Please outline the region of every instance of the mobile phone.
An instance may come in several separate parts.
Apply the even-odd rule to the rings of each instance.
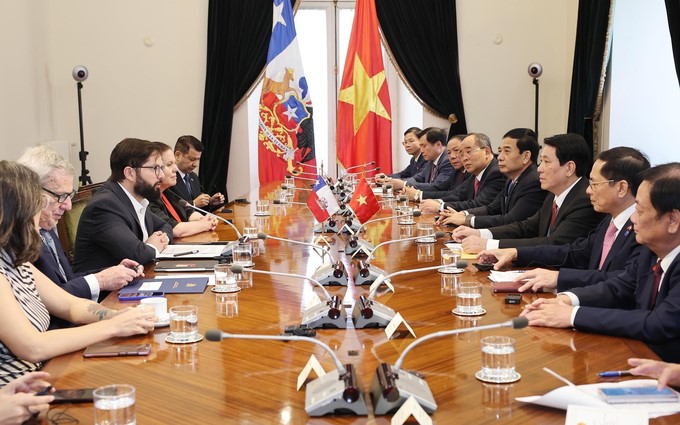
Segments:
[[[518,305],[520,304],[522,297],[520,294],[507,294],[505,297],[505,304]]]
[[[91,403],[93,400],[93,394],[94,388],[83,388],[81,389],[67,389],[57,390],[49,395],[54,395],[53,404],[68,403]]]
[[[140,300],[144,298],[157,297],[162,297],[166,294],[163,292],[139,292],[135,293],[118,293],[119,301],[133,301]]]
[[[131,356],[139,356],[148,355],[151,349],[151,345],[146,343],[142,343],[138,344],[97,344],[87,347],[83,353],[83,356],[87,358],[96,357],[108,357]]]
[[[489,271],[493,270],[494,264],[492,263],[473,263],[474,266],[480,271]]]

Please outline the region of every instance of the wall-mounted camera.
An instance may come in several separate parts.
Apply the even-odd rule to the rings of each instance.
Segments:
[[[82,82],[86,80],[88,78],[89,74],[88,69],[84,66],[80,65],[75,67],[74,66],[72,73],[73,79],[77,82]]]
[[[543,71],[542,65],[539,63],[535,62],[530,64],[529,65],[527,70],[529,75],[529,76],[533,78],[537,78],[541,76]]]

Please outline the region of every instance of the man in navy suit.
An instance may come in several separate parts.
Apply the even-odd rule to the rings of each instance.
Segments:
[[[385,174],[381,173],[376,176],[376,181],[382,183],[386,177],[400,179],[405,179],[416,175],[425,165],[426,161],[421,153],[419,142],[417,135],[422,130],[417,127],[411,127],[404,132],[404,137],[402,143],[406,151],[411,157],[408,166],[403,170],[397,173],[394,173],[387,176]]]
[[[168,189],[194,206],[204,209],[213,210],[224,204],[225,198],[221,193],[217,193],[211,196],[203,192],[197,175],[194,171],[198,165],[203,151],[203,145],[195,136],[186,135],[178,138],[174,150],[177,168],[177,184]]]
[[[498,164],[498,170],[507,177],[507,182],[493,200],[476,207],[465,209],[449,207],[443,210],[438,224],[466,225],[472,228],[483,228],[501,225],[523,220],[536,213],[543,203],[547,193],[541,188],[536,165],[540,148],[534,131],[526,128],[517,128],[505,133],[499,147]]]
[[[527,305],[522,313],[528,319],[531,326],[543,326],[560,328],[573,327],[578,330],[640,340],[646,343],[663,361],[680,362],[680,247],[680,163],[669,163],[650,168],[642,174],[642,182],[638,188],[635,211],[631,217],[634,227],[637,241],[644,246],[636,260],[628,265],[625,271],[596,284],[561,293],[554,298],[542,298]]]
[[[29,149],[19,158],[19,162],[35,171],[39,176],[43,191],[49,201],[46,206],[40,213],[39,225],[42,242],[41,256],[34,263],[35,267],[69,293],[78,297],[97,301],[101,291],[111,291],[119,289],[141,275],[143,269],[135,260],[123,259],[120,264],[103,270],[97,273],[80,276],[74,274],[55,230],[57,223],[64,213],[72,208],[71,200],[76,192],[73,188],[74,176],[73,167],[60,155],[46,146],[36,146]]]
[[[523,273],[522,280],[526,283],[519,288],[520,292],[531,289],[535,291],[541,288],[556,289],[563,291],[575,287],[586,286],[604,280],[608,277],[625,269],[627,263],[636,260],[641,247],[636,241],[633,226],[630,218],[635,208],[635,198],[641,179],[641,173],[650,167],[648,159],[638,150],[627,147],[616,147],[599,154],[590,173],[588,192],[594,210],[607,214],[596,230],[587,237],[580,238],[570,244],[558,245],[545,245],[484,251],[479,254],[485,262],[497,261],[494,268],[498,270],[513,260],[516,266],[542,265],[550,267],[560,267],[559,271],[539,268]]]
[[[415,175],[404,180],[396,179],[386,179],[385,182],[393,185],[394,190],[402,190],[406,184],[421,190],[443,190],[449,187],[451,179],[453,178],[453,168],[445,153],[446,148],[447,136],[446,132],[439,128],[431,127],[421,131],[418,135],[420,148],[422,155],[427,162],[420,172]]]

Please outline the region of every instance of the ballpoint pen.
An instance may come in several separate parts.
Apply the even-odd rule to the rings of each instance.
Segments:
[[[193,254],[195,254],[199,252],[198,250],[192,250],[190,251],[182,252],[174,254],[173,257],[178,257]]]
[[[604,371],[597,374],[600,377],[606,378],[613,377],[631,376],[633,374],[629,371]]]

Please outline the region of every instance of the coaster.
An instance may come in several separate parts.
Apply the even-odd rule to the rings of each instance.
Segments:
[[[196,338],[192,340],[180,341],[175,340],[172,336],[172,334],[169,334],[165,339],[166,342],[174,344],[186,344],[198,342],[202,340],[203,340],[203,336],[199,334]]]
[[[168,314],[161,320],[160,318],[157,322],[156,320],[154,327],[156,328],[169,326],[170,325],[170,321],[169,314]]]
[[[439,273],[444,274],[460,274],[464,272],[465,270],[463,269],[450,267],[446,267],[438,270]]]
[[[480,316],[486,314],[486,310],[482,308],[480,312],[478,313],[465,313],[458,311],[458,307],[457,307],[452,310],[452,312],[453,314],[461,316],[466,316],[470,317],[475,316]]]
[[[265,213],[254,213],[254,216],[261,216],[261,217],[265,216],[269,216],[272,214],[269,212]]]
[[[417,243],[427,243],[427,244],[436,242],[436,239],[433,237],[422,237],[424,238],[419,238],[414,241]]]
[[[508,378],[504,379],[493,379],[485,378],[483,375],[481,370],[475,373],[475,377],[479,380],[483,382],[490,383],[496,383],[500,384],[517,382],[517,381],[521,379],[521,375],[515,371],[514,375]]]
[[[229,289],[216,289],[213,285],[213,287],[211,290],[212,292],[217,293],[233,293],[240,292],[241,290],[241,288],[237,286],[235,288]]]
[[[239,266],[247,268],[254,267],[255,264],[252,260],[251,262],[243,264],[232,263],[232,265],[237,266]]]
[[[416,222],[412,220],[410,221],[398,221],[398,225],[415,225],[416,223]]]

